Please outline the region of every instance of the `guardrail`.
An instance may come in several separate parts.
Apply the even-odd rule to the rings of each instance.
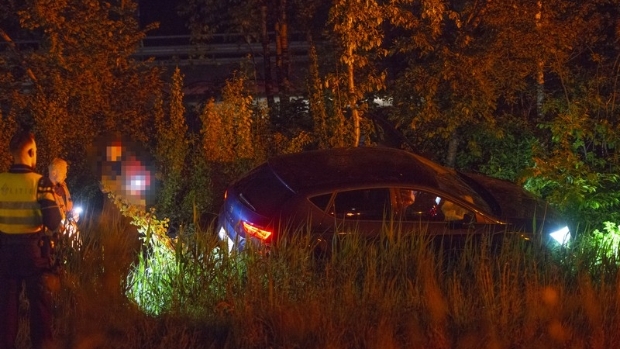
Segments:
[[[191,37],[187,35],[146,36],[132,57],[141,60],[153,59],[158,64],[201,64],[205,65],[216,64],[236,63],[250,55],[263,58],[263,48],[260,42],[251,41],[242,35],[215,34],[209,42],[196,44],[191,42]],[[290,55],[298,60],[307,56],[309,46],[300,32],[290,36],[288,49]],[[33,40],[26,41],[15,41],[16,49],[37,49],[40,42]],[[271,40],[268,48],[273,55],[276,51],[275,41]],[[8,43],[0,41],[0,53],[8,48]]]
[[[239,35],[214,35],[212,40],[207,43],[191,43],[189,35],[180,35],[176,36],[152,36],[145,38],[133,57],[140,59],[154,58],[155,62],[173,62],[177,64],[184,62],[189,62],[201,64],[218,64],[238,62],[250,55],[257,57],[263,57],[263,48],[261,42],[252,42]],[[288,46],[289,54],[294,57],[299,56],[303,57],[307,56],[309,46],[307,42],[294,35]],[[275,55],[276,49],[275,42],[272,40],[269,45],[269,51]]]

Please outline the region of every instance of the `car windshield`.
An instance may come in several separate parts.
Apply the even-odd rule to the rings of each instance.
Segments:
[[[457,177],[446,174],[437,176],[440,189],[455,196],[471,203],[473,200],[473,204],[487,213],[494,213],[487,201],[482,198],[477,191],[474,190],[464,182]]]
[[[477,185],[484,189],[479,190],[485,195],[490,196],[489,200],[497,203],[503,210],[498,214],[504,217],[539,217],[552,220],[559,220],[557,213],[544,201],[539,199],[519,186],[515,186],[512,182],[497,179],[478,174],[468,173],[462,177],[470,182],[473,186]]]
[[[440,189],[445,192],[469,202],[471,202],[486,213],[495,213],[487,201],[481,196],[479,192],[474,189],[461,179],[455,171],[449,168],[442,166],[416,154],[414,154],[417,160],[423,163],[430,168],[436,173],[437,183]]]

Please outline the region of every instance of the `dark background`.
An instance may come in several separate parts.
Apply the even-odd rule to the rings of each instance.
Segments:
[[[149,36],[172,35],[189,35],[189,31],[185,25],[185,20],[178,15],[177,7],[180,0],[141,0],[138,2],[139,6],[139,15],[141,28],[147,25],[156,22],[160,23],[159,28],[148,33]]]

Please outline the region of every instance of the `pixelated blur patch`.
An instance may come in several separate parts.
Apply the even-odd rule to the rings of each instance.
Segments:
[[[154,179],[155,169],[152,157],[140,143],[130,139],[113,136],[107,136],[99,139],[89,151],[92,165],[103,187],[132,204],[144,207],[153,205],[156,195],[156,187]]]
[[[106,150],[106,161],[116,162],[122,160],[122,142],[120,141],[114,141],[110,143],[112,144],[107,144],[105,148]]]

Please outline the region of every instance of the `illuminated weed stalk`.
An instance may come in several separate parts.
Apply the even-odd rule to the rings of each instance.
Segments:
[[[604,257],[611,258],[618,258],[619,249],[620,245],[620,227],[616,223],[610,222],[604,222],[604,232],[602,232],[597,229],[593,231],[592,235],[592,239],[595,241],[592,245],[599,245],[603,248],[603,252]]]
[[[178,267],[175,262],[175,251],[170,239],[166,235],[168,227],[168,219],[158,219],[155,214],[155,209],[146,210],[142,207],[133,205],[114,193],[104,188],[104,191],[120,211],[122,215],[131,219],[130,223],[136,227],[142,243],[142,250],[127,276],[126,295],[148,313],[157,314],[161,313],[170,301],[170,287],[174,278],[178,273]]]
[[[215,235],[200,231],[190,231],[181,227],[176,237],[172,239],[168,234],[169,218],[159,219],[155,214],[155,209],[146,210],[142,207],[130,204],[119,196],[103,189],[123,216],[130,218],[130,223],[136,226],[141,244],[141,249],[129,271],[126,282],[125,295],[148,314],[155,315],[175,313],[191,316],[204,316],[205,309],[213,309],[219,297],[205,297],[204,294],[220,295],[230,288],[227,284],[239,278],[232,275],[240,276],[239,265],[229,258],[223,256]]]

